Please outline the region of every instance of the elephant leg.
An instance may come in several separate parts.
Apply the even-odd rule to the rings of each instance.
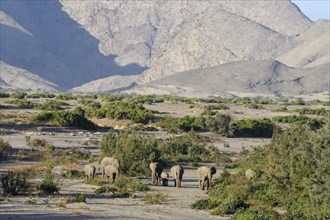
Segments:
[[[179,188],[180,186],[180,180],[177,176],[176,181],[176,187]]]
[[[174,187],[176,187],[176,179],[174,177]]]
[[[152,184],[156,183],[155,182],[155,174],[156,173],[152,172]]]
[[[205,180],[203,179],[201,183],[201,189],[204,190],[204,188]]]

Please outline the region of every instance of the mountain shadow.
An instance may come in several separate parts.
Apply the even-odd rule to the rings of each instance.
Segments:
[[[90,81],[115,75],[136,75],[141,73],[147,68],[136,64],[131,64],[124,66],[120,66],[115,63],[115,55],[105,56],[99,52],[98,47],[99,41],[83,28],[66,13],[62,10],[62,6],[58,0],[28,1],[9,1],[5,0],[1,2],[1,10],[12,18],[31,34],[26,33],[1,23],[1,36],[0,59],[13,66],[25,69],[45,79],[57,84],[59,90],[65,90],[82,85]]]

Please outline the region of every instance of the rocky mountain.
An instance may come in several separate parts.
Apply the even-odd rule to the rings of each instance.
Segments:
[[[230,77],[217,80],[208,79],[199,75],[211,77],[227,76],[230,72],[228,68],[236,69],[237,80],[247,85],[243,80],[256,79],[252,82],[266,81],[274,75],[269,69],[274,63],[281,68],[281,77],[292,80],[297,76],[317,81],[326,78],[330,70],[326,68],[329,61],[329,20],[325,20],[313,22],[303,15],[297,7],[288,0],[260,1],[261,0],[215,1],[211,0],[205,1],[194,0],[176,1],[132,1],[128,0],[108,1],[76,1],[68,0],[18,1],[2,0],[0,16],[1,28],[0,89],[15,88],[38,90],[51,90],[83,92],[116,92],[120,91],[141,92],[151,91],[150,87],[160,86],[160,90],[171,87],[188,87],[195,91],[203,88],[193,84],[182,85],[199,78],[201,84],[208,82],[217,82],[219,88],[228,83]],[[245,91],[256,92],[286,92],[285,85],[270,88],[276,82],[271,80],[263,89],[259,86],[252,88],[247,87]],[[299,93],[329,89],[325,84],[320,88],[306,89],[305,84],[294,88]],[[217,91],[215,85],[209,95],[226,92],[223,88]],[[217,75],[210,74],[210,70],[217,70]],[[174,95],[183,93],[170,90]],[[17,81],[10,80],[14,75]],[[261,72],[251,71],[255,68]],[[251,68],[244,68],[245,64]],[[166,81],[167,88],[163,87]]]
[[[323,64],[315,67],[307,68],[293,68],[274,60],[251,60],[249,61],[238,61],[198,70],[192,70],[165,77],[133,88],[131,92],[142,94],[175,95],[187,97],[229,96],[234,96],[238,94],[245,94],[253,93],[257,95],[274,94],[297,95],[305,94],[320,93],[324,91],[328,91],[329,85],[329,75],[323,74],[330,69],[330,63]]]

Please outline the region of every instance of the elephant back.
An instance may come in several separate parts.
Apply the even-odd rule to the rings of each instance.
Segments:
[[[171,172],[173,176],[178,173],[178,174],[182,175],[184,172],[184,168],[183,170],[182,166],[178,165],[176,165],[171,168]]]
[[[108,165],[113,165],[118,167],[118,168],[120,167],[119,160],[115,158],[111,157],[104,157],[101,162],[101,167],[106,167]]]
[[[85,173],[86,174],[95,173],[95,169],[96,170],[95,166],[89,164],[87,165],[86,165],[84,169]]]

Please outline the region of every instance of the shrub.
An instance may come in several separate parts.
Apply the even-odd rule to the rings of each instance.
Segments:
[[[151,189],[145,184],[138,182],[133,182],[131,186],[134,191],[147,191]]]
[[[203,108],[207,111],[216,110],[225,110],[229,109],[229,107],[223,104],[219,104],[215,105],[208,105]]]
[[[35,116],[31,118],[31,121],[36,122],[51,122],[60,126],[65,126],[72,127],[89,130],[93,130],[96,129],[96,125],[85,117],[84,114],[85,114],[84,110],[80,108],[76,108],[75,110],[71,111],[64,111],[46,112],[42,112]]]
[[[137,123],[141,123],[145,124],[154,120],[155,118],[153,115],[154,111],[147,109],[140,104],[133,103],[117,102],[111,102],[106,106],[100,109],[90,109],[88,113],[99,118],[103,118],[106,117],[112,119],[126,119],[131,120]]]
[[[143,199],[146,204],[160,204],[165,201],[167,200],[167,195],[159,192],[155,193],[146,193],[144,197],[144,199]]]
[[[76,100],[78,97],[72,94],[65,93],[63,94],[58,94],[56,97],[56,99],[61,100]]]
[[[257,120],[251,119],[244,119],[236,121],[235,122],[233,126],[236,127],[235,132],[235,136],[248,137],[272,137],[275,126],[269,119],[261,119]]]
[[[220,134],[224,136],[232,136],[232,127],[231,123],[232,120],[230,116],[226,114],[217,113],[213,116],[210,116],[206,117],[205,121],[205,125],[206,125],[208,131],[214,132],[218,134]]]
[[[63,172],[62,176],[69,179],[74,178],[78,178],[82,177],[84,172],[82,171],[81,171],[74,169],[69,169],[71,170],[67,170],[64,174]]]
[[[44,178],[42,182],[37,188],[39,190],[44,193],[48,194],[52,194],[57,193],[59,192],[62,184],[59,179],[56,181],[55,182],[51,173],[51,168],[49,167],[47,167],[44,173]]]
[[[10,97],[16,99],[24,99],[27,95],[27,93],[19,92],[14,92],[10,94]]]
[[[323,121],[323,120],[311,118],[305,116],[301,116],[291,115],[289,116],[277,116],[272,118],[272,121],[282,123],[291,123],[299,126],[306,125],[315,130],[316,129],[320,128],[324,124]]]
[[[25,99],[14,99],[12,100],[6,101],[6,103],[13,104],[17,105],[18,108],[25,109],[32,109],[37,105],[33,103],[32,102]]]
[[[3,140],[3,138],[0,138],[0,158],[4,158],[6,155],[6,151],[11,148],[11,144],[10,146],[9,142]]]
[[[10,97],[10,94],[9,93],[1,92],[0,93],[0,98],[6,98]]]
[[[242,153],[236,163],[240,169],[245,169],[250,168],[256,171],[256,178],[249,180],[245,179],[244,172],[239,172],[233,175],[223,173],[219,178],[215,179],[213,188],[209,191],[209,207],[212,208],[211,214],[234,214],[233,219],[243,219],[243,217],[252,217],[252,219],[277,219],[281,218],[270,208],[277,206],[285,208],[288,213],[282,218],[295,219],[328,219],[330,215],[330,175],[327,168],[330,163],[330,138],[329,134],[330,126],[330,122],[328,121],[321,129],[314,131],[307,126],[293,126],[284,131],[278,130],[274,133],[271,144],[263,147],[259,147],[249,152]]]
[[[193,209],[203,210],[208,209],[209,205],[209,200],[207,199],[202,199],[198,200],[189,206]]]
[[[85,194],[81,194],[76,196],[75,197],[74,201],[80,203],[78,202],[82,202],[86,203],[86,195]]]
[[[144,176],[150,173],[149,166],[150,162],[159,160],[159,153],[157,147],[157,140],[154,138],[142,136],[142,135],[138,133],[134,133],[131,135],[124,133],[117,135],[112,133],[108,133],[102,136],[100,145],[101,151],[105,156],[113,156],[118,159],[120,163],[120,167],[123,172],[131,176]]]
[[[254,109],[262,109],[262,106],[258,105],[254,103],[249,103],[244,105],[245,108]]]
[[[28,94],[27,97],[30,98],[54,98],[55,96],[54,94],[48,93],[30,93],[32,94]]]
[[[3,189],[4,196],[11,195],[17,195],[20,193],[24,193],[28,189],[30,185],[27,180],[27,176],[25,173],[8,171],[8,173],[4,175],[1,176],[1,181]]]
[[[118,191],[118,188],[114,187],[107,186],[103,186],[99,188],[94,191],[96,194],[109,193],[111,192],[113,194]]]

